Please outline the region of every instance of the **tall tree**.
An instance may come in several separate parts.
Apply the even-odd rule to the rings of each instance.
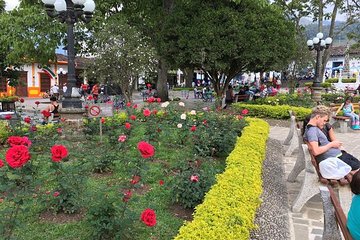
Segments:
[[[224,0],[208,1],[192,0],[194,1],[178,1],[172,10],[172,14],[168,17],[162,32],[160,55],[165,56],[169,63],[182,67],[193,66],[200,68],[207,74],[219,99],[223,95],[230,81],[239,73],[243,71],[268,70],[287,61],[292,52],[294,45],[293,25],[285,19],[278,7],[267,4],[266,1],[255,1],[245,0],[238,3]]]

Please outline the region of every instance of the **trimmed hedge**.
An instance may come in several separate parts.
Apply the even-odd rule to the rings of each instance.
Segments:
[[[311,109],[309,108],[300,107],[296,107],[288,105],[279,105],[275,106],[269,105],[259,105],[249,104],[239,103],[235,103],[231,105],[235,111],[240,112],[244,109],[248,109],[249,111],[248,115],[254,117],[264,118],[283,119],[290,119],[289,110],[292,110],[295,114],[298,120],[304,120],[307,115],[311,114]]]
[[[193,221],[187,222],[180,228],[179,233],[175,238],[176,240],[201,239],[235,239],[239,240],[244,239],[249,239],[250,231],[256,227],[254,223],[255,214],[261,202],[259,198],[262,192],[262,163],[265,158],[266,148],[266,144],[269,132],[269,124],[260,119],[246,118],[250,125],[245,127],[243,131],[242,136],[238,138],[234,149],[226,159],[227,166],[224,172],[217,176],[217,182],[206,195],[203,203],[197,206],[194,215]]]

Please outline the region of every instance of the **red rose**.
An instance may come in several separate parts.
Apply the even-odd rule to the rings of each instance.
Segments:
[[[90,107],[87,105],[85,105],[84,108],[87,109]]]
[[[16,145],[23,145],[27,147],[30,147],[32,143],[31,142],[28,138],[28,137],[11,136],[10,136],[7,141],[10,146],[12,147]]]
[[[149,97],[147,100],[148,104],[149,103],[155,102],[155,98],[153,97]]]
[[[241,113],[241,114],[245,115],[248,114],[249,110],[247,109],[243,109]]]
[[[151,111],[149,109],[145,109],[143,110],[143,114],[145,117],[149,117],[151,115]]]
[[[0,159],[0,168],[4,167],[4,163],[3,160]]]
[[[136,116],[135,115],[131,115],[130,118],[132,120],[136,120]]]
[[[141,179],[141,177],[136,175],[135,175],[131,178],[133,179],[129,182],[134,185],[138,183]]]
[[[240,120],[244,118],[243,117],[242,115],[238,115],[237,117],[239,121]]]
[[[194,125],[190,128],[190,132],[191,130],[192,132],[196,131],[196,126]]]
[[[157,115],[157,110],[155,108],[152,113],[155,115],[156,113]]]
[[[57,162],[61,161],[64,158],[68,156],[68,151],[66,147],[62,145],[53,145],[51,149],[52,157],[52,161]]]
[[[203,120],[203,124],[206,125],[207,125],[207,120]]]
[[[37,127],[35,126],[31,126],[31,131],[36,132],[37,131]]]
[[[104,124],[105,122],[106,121],[104,117],[101,118],[101,123]]]
[[[192,175],[190,178],[191,181],[194,182],[198,182],[199,181],[199,177],[196,175]]]
[[[22,103],[24,103],[24,99],[22,98],[21,97],[19,101]]]
[[[134,104],[133,108],[136,109],[138,108],[138,105],[136,104]]]
[[[31,123],[31,118],[29,117],[25,117],[24,120],[25,123]]]
[[[27,147],[22,145],[16,145],[12,147],[6,152],[5,158],[9,166],[13,168],[19,168],[21,167],[29,161],[31,157],[30,155]]]
[[[156,215],[154,210],[148,208],[144,210],[141,215],[141,219],[147,226],[151,227],[156,225]]]
[[[87,98],[87,100],[93,100],[94,99],[92,95],[89,95]]]
[[[164,185],[164,181],[162,180],[160,180],[159,183],[160,186]]]
[[[9,120],[13,117],[10,115],[5,115],[5,119],[8,120]]]
[[[57,197],[61,194],[57,191],[55,192],[54,192],[53,196],[56,197]]]
[[[49,111],[45,110],[41,111],[41,112],[45,118],[47,118],[51,116],[51,113]]]
[[[132,106],[131,105],[131,102],[129,102],[125,105],[128,107]]]
[[[35,101],[35,103],[37,106],[41,103],[39,101]]]
[[[130,199],[132,195],[132,194],[131,190],[128,190],[124,192],[123,202],[128,202]]]
[[[149,158],[153,156],[155,151],[153,146],[150,144],[144,141],[142,141],[138,143],[137,147],[141,154],[143,158]]]
[[[131,124],[127,122],[125,124],[125,128],[128,129],[132,128],[131,127]]]
[[[161,102],[161,98],[158,98],[156,99],[159,104]]]
[[[57,132],[58,134],[62,134],[62,128],[57,128]]]

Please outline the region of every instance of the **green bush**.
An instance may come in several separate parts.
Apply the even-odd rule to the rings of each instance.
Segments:
[[[326,79],[325,82],[330,83],[338,83],[338,78],[328,78],[330,79]]]
[[[295,114],[298,120],[304,120],[306,116],[310,114],[311,112],[311,108],[296,107],[287,105],[269,106],[271,105],[257,105],[240,103],[236,103],[232,105],[234,110],[238,112],[240,112],[245,109],[248,109],[249,111],[248,115],[254,117],[264,118],[283,119],[290,119],[289,110],[292,110]]]
[[[343,78],[342,81],[344,83],[355,83],[356,82],[356,78]]]
[[[302,107],[311,108],[316,105],[315,104],[311,99],[311,95],[306,93],[298,94],[299,93],[289,94],[285,93],[287,94],[277,94],[276,96],[272,96],[264,98],[259,98],[252,102],[247,102],[248,104],[265,105],[288,105]]]
[[[262,165],[266,151],[266,143],[269,132],[269,126],[265,121],[258,119],[247,119],[250,125],[244,129],[243,135],[238,139],[234,149],[226,160],[227,166],[225,172],[217,176],[217,182],[206,195],[203,203],[197,206],[193,221],[187,222],[180,228],[179,233],[175,238],[177,240],[186,239],[249,239],[250,231],[255,228],[254,221],[256,211],[260,204],[260,197],[262,190],[262,179],[261,181]]]
[[[320,87],[326,88],[330,88],[332,83],[333,82],[323,82],[319,84],[322,86]],[[313,83],[314,82],[306,82],[304,85],[307,87],[312,87]]]

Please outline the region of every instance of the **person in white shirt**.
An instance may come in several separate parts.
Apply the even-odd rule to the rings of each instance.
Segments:
[[[59,87],[56,85],[58,84],[54,84],[54,85],[51,89],[52,94],[58,99],[59,97]]]
[[[67,90],[67,84],[65,83],[63,83],[63,87],[62,88],[63,92],[63,96],[64,96]]]

